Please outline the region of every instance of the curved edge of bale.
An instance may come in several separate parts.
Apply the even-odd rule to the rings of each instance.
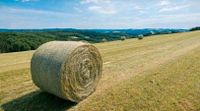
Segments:
[[[72,93],[63,93],[63,95],[65,98],[75,102],[78,102],[84,99],[93,93],[96,89],[96,87],[102,75],[103,61],[101,56],[100,53],[96,47],[90,44],[86,43],[85,45],[78,46],[78,47],[74,49],[70,56],[68,56],[65,58],[65,62],[62,64],[61,73],[61,84],[65,84],[66,85],[61,85],[61,88],[62,92],[68,92],[70,91]],[[93,54],[94,56],[95,61],[92,61],[93,64],[94,62],[97,66],[94,65],[93,69],[94,68],[99,68],[94,70],[99,72],[96,73],[96,75],[93,71],[92,73],[95,78],[90,80],[92,82],[89,86],[86,82],[86,84],[79,84],[77,87],[77,84],[72,84],[77,82],[70,81],[71,75],[70,78],[68,74],[68,76],[65,76],[66,73],[68,73],[69,69],[72,69],[72,70],[69,71],[75,71],[77,70],[81,72],[81,70],[77,69],[73,70],[73,68],[69,65],[66,63],[71,63],[73,60],[73,56],[77,54],[77,49],[80,55],[83,56],[81,52],[80,53],[80,49],[86,49],[87,47],[88,49],[92,56]],[[75,77],[80,79],[80,74],[78,77],[78,75]],[[81,88],[85,90],[80,91]],[[84,60],[84,58],[80,58],[83,60]],[[82,64],[81,62],[77,64]],[[86,85],[87,85],[87,87],[83,87]],[[69,78],[64,78],[67,77]],[[67,86],[68,88],[65,87]]]

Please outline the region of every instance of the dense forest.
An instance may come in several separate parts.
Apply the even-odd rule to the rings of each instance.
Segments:
[[[190,31],[193,31],[200,30],[200,27],[193,27],[195,28],[191,28]]]
[[[68,41],[87,41],[91,43],[103,42],[107,41],[120,40],[121,37],[132,38],[138,37],[142,35],[142,36],[146,36],[158,34],[174,33],[186,31],[187,30],[177,29],[133,29],[121,29],[117,30],[111,29],[99,29],[93,30],[95,29],[88,30],[68,29],[55,29],[35,30],[8,30],[4,29],[6,30],[0,30],[0,53],[11,52],[24,51],[29,50],[33,50],[40,46],[42,44],[46,42],[55,40]]]

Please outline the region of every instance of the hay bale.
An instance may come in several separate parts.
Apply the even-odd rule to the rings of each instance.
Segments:
[[[83,42],[63,41],[54,41],[46,43],[39,47],[33,55],[31,62],[31,69],[32,79],[35,84],[41,89],[45,91],[53,94],[61,98],[69,100],[76,102],[78,102],[84,99],[95,91],[96,86],[101,76],[102,72],[102,60],[100,54],[97,49],[97,48],[92,45]]]
[[[107,42],[107,40],[108,39],[104,38],[103,37],[102,42]]]
[[[141,34],[139,35],[138,36],[138,40],[142,40],[144,36]]]
[[[127,37],[123,36],[119,39],[122,41],[126,40],[126,38]]]

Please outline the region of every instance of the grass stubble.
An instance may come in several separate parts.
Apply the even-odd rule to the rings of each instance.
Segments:
[[[93,94],[86,99],[77,104],[67,101],[61,99],[47,93],[41,91],[32,83],[30,75],[29,63],[31,56],[34,51],[21,52],[4,54],[0,54],[0,65],[0,82],[1,87],[0,96],[1,110],[5,111],[20,110],[32,110],[30,111],[39,110],[86,110],[84,111],[93,110],[97,111],[104,110],[153,110],[151,111],[160,110],[177,110],[196,111],[200,110],[200,55],[200,34],[199,30],[194,32],[184,33],[179,34],[161,35],[145,38],[139,42],[137,39],[131,39],[123,41],[118,41],[94,44],[100,51],[102,55],[104,63],[103,74],[101,79],[94,94]]]

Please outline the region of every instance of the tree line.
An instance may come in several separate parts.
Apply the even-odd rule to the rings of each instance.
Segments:
[[[76,41],[82,41],[80,40],[91,42],[89,43],[93,43],[102,42],[102,38],[103,40],[104,38],[108,41],[119,39],[120,38],[115,36],[117,35],[107,34],[103,34],[95,32],[84,32],[84,31],[77,33],[78,32],[73,32],[55,31],[51,31],[49,32],[0,32],[0,53],[13,52],[24,51],[29,50],[33,50],[40,46],[42,44],[46,42],[56,40],[67,41],[71,40]]]
[[[86,41],[92,43],[103,42],[108,41],[119,40],[124,36],[127,38],[132,38],[139,37],[139,35],[148,36],[150,35],[163,34],[171,33],[183,32],[181,31],[183,30],[174,30],[164,29],[160,31],[161,30],[156,30],[153,32],[147,29],[129,30],[116,30],[118,31],[110,30],[80,30],[72,29],[68,29],[66,30],[28,30],[30,31],[24,30],[6,30],[3,32],[0,31],[0,53],[13,52],[23,51],[30,50],[34,50],[40,46],[42,44],[46,42],[55,40],[66,41],[72,40],[73,41]]]

